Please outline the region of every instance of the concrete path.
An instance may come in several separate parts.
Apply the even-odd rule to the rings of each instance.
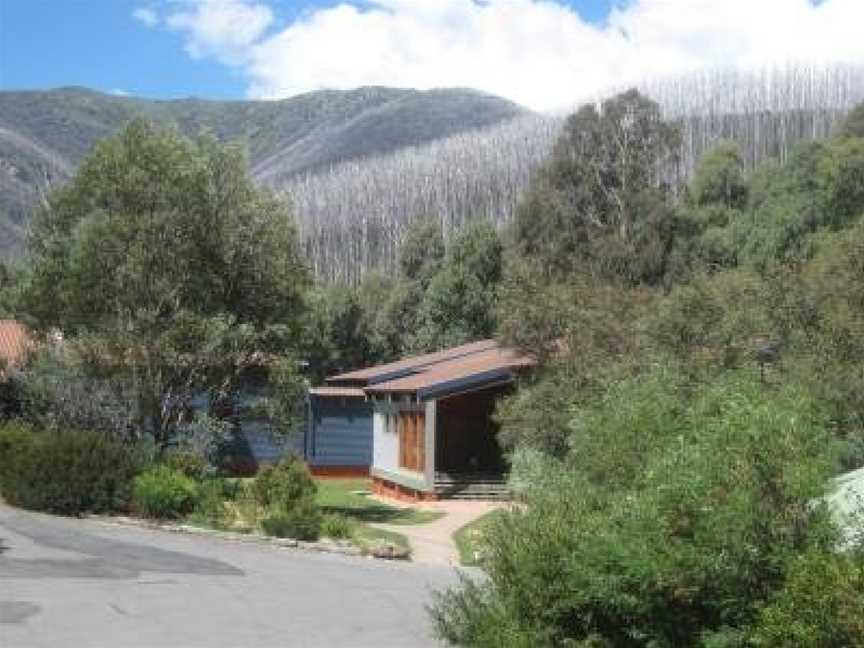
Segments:
[[[216,538],[174,534],[149,529],[108,526],[95,521],[50,517],[0,506],[0,645],[4,648],[73,647],[78,648],[141,648],[176,647],[188,648],[317,646],[436,647],[426,609],[432,592],[454,584],[455,569],[300,551],[249,543],[234,543]]]
[[[459,566],[459,553],[452,539],[453,532],[491,511],[506,506],[504,502],[443,500],[437,502],[426,502],[416,505],[417,509],[441,511],[446,514],[439,519],[430,523],[415,525],[373,524],[372,526],[402,534],[407,537],[412,547],[412,560],[418,563],[442,566]],[[400,502],[375,496],[381,501],[394,506],[405,506],[404,502]]]

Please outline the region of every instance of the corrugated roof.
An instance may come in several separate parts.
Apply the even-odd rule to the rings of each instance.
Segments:
[[[33,344],[32,340],[25,326],[15,320],[0,320],[0,371],[2,371],[2,365],[9,366],[15,366],[20,364],[25,358],[28,351]]]
[[[509,349],[494,348],[489,350],[435,364],[413,374],[368,386],[363,390],[367,393],[416,393],[422,397],[425,392],[431,392],[440,387],[449,386],[457,389],[459,384],[490,382],[495,382],[512,377],[512,372],[532,366],[535,360]]]
[[[389,380],[394,380],[417,372],[422,369],[459,358],[466,358],[498,347],[497,341],[489,339],[475,342],[437,352],[409,358],[395,362],[354,371],[326,378],[328,383],[351,382],[363,385],[373,384]]]
[[[362,388],[342,387],[335,387],[325,386],[311,389],[310,394],[315,396],[326,397],[356,397],[365,398],[366,395]]]

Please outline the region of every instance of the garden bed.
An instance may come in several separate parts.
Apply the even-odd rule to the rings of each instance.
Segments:
[[[334,546],[343,554],[342,547],[351,546],[360,554],[386,558],[408,558],[412,549],[408,540],[403,534],[372,527],[373,522],[400,525],[411,525],[429,523],[441,517],[441,512],[392,506],[372,499],[369,495],[370,480],[321,478],[315,480],[317,489],[315,500],[324,517],[321,540],[312,544],[316,550],[326,550],[326,546]],[[160,525],[160,529],[171,526],[171,530],[195,528],[229,534],[238,538],[251,536],[267,540],[267,536],[261,531],[266,512],[250,493],[254,478],[226,479],[227,489],[233,496],[209,506],[210,510],[200,508],[185,518],[182,524]],[[273,539],[279,545],[281,539]]]

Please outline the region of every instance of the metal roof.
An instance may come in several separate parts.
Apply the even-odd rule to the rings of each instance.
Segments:
[[[369,385],[397,379],[417,373],[425,368],[455,359],[468,357],[486,351],[497,348],[498,344],[495,340],[488,339],[479,341],[424,355],[409,358],[399,361],[332,376],[326,379],[326,383],[354,383],[360,385]]]
[[[23,362],[28,351],[32,347],[33,341],[24,325],[14,320],[0,320],[0,365],[11,366],[15,366]],[[2,371],[2,366],[0,366],[0,371]]]
[[[362,388],[342,387],[336,387],[324,386],[311,389],[310,394],[314,396],[327,397],[354,397],[365,398],[366,395]]]
[[[495,348],[442,362],[421,369],[409,375],[367,386],[364,390],[367,394],[388,393],[416,393],[419,398],[427,398],[487,384],[504,382],[512,379],[514,372],[534,365],[533,359],[506,348],[498,348],[496,344]]]

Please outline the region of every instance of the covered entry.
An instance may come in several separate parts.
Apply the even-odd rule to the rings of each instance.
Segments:
[[[502,476],[505,470],[505,464],[501,449],[497,441],[498,426],[492,418],[498,399],[509,391],[508,387],[497,386],[441,398],[437,401],[435,467],[437,481],[444,475],[464,475],[479,474],[491,476]]]
[[[369,379],[369,369],[361,375],[370,382],[363,387],[373,406],[373,457],[371,474],[375,491],[387,495],[417,499],[433,499],[441,497],[496,498],[506,497],[505,461],[497,440],[498,427],[492,418],[497,402],[512,389],[516,376],[533,365],[533,359],[497,345],[494,341],[482,341],[436,354],[377,368],[378,375]]]

